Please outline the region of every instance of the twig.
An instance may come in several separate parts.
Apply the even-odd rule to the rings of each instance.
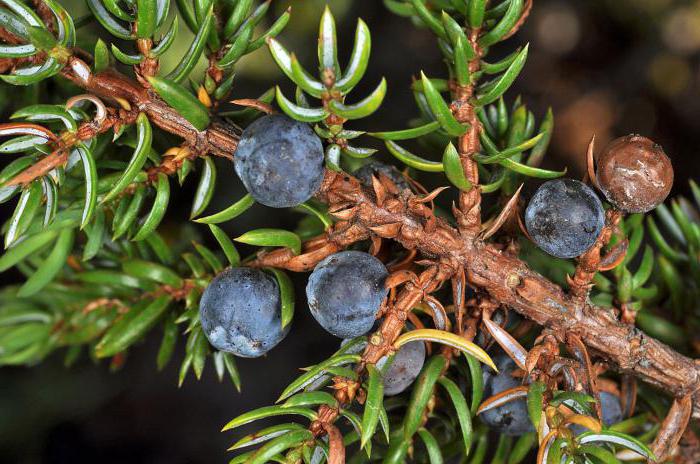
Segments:
[[[667,392],[677,398],[690,394],[693,398],[693,418],[700,418],[700,368],[695,362],[635,328],[620,321],[618,312],[614,309],[598,307],[574,297],[531,269],[516,257],[504,254],[498,246],[475,239],[466,241],[455,228],[438,219],[434,232],[426,233],[423,222],[404,207],[408,199],[388,199],[383,207],[377,206],[370,195],[363,190],[355,179],[345,174],[328,171],[318,197],[328,203],[331,209],[340,204],[350,205],[353,212],[340,226],[342,230],[333,229],[328,236],[329,243],[334,243],[331,249],[368,238],[374,229],[389,224],[400,224],[392,237],[406,248],[419,250],[423,255],[456,268],[463,267],[470,284],[486,292],[495,300],[555,333],[569,333],[577,335],[591,351],[621,373],[626,373]],[[280,252],[276,250],[259,256],[253,265],[272,266],[296,270],[311,269],[315,263],[310,259],[302,269],[297,265],[287,266]],[[320,260],[324,257],[315,255],[314,259]]]
[[[65,165],[68,159],[68,151],[64,148],[60,148],[47,156],[46,156],[4,184],[4,186],[22,185],[26,185],[39,178],[44,176],[57,167]]]
[[[455,100],[452,104],[452,111],[459,122],[467,125],[467,132],[458,139],[458,150],[465,176],[473,187],[468,191],[460,191],[458,209],[455,214],[460,230],[466,236],[473,237],[481,231],[481,193],[478,186],[479,180],[478,163],[472,158],[480,151],[479,133],[481,127],[476,114],[475,109],[470,100],[474,92],[474,83],[463,86],[457,86],[455,90]],[[481,50],[478,44],[478,39],[480,32],[479,28],[470,30],[469,41],[476,55],[468,64],[470,74],[477,72],[480,66]]]
[[[692,400],[690,395],[680,398],[676,398],[673,403],[669,412],[663,423],[659,433],[652,444],[652,450],[657,458],[657,462],[662,462],[666,461],[676,445],[680,440],[687,427],[690,417],[692,409]]]

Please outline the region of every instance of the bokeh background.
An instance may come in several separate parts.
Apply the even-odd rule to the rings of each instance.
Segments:
[[[113,372],[106,363],[96,365],[85,355],[68,369],[59,353],[34,368],[0,368],[0,463],[220,463],[229,460],[224,450],[233,442],[234,435],[219,433],[220,426],[238,413],[273,401],[299,367],[316,362],[336,349],[338,341],[325,333],[308,314],[301,297],[292,333],[264,359],[239,361],[244,390],[239,395],[228,381],[219,384],[210,365],[199,383],[191,375],[180,389],[177,385],[178,358],[162,372],[155,372],[155,356],[159,341],[158,331],[129,353],[125,366]],[[700,166],[700,2],[673,0],[535,0],[535,7],[523,30],[505,45],[507,52],[518,43],[531,42],[528,64],[509,95],[510,102],[518,93],[539,118],[550,105],[555,113],[555,131],[545,166],[569,169],[573,177],[581,176],[587,142],[596,133],[600,147],[612,138],[634,132],[649,136],[664,147],[674,163],[676,175],[674,194],[687,194],[689,178],[699,178]],[[357,16],[366,20],[373,34],[373,49],[369,72],[356,93],[362,95],[373,88],[383,75],[388,79],[389,93],[380,111],[352,127],[357,129],[388,130],[402,128],[416,112],[408,85],[421,69],[431,76],[445,75],[431,34],[388,12],[379,0],[330,0],[329,4],[338,22],[341,60],[347,59]],[[292,5],[292,20],[279,39],[299,56],[308,69],[314,68],[317,21],[325,0],[272,0],[277,13]],[[260,95],[274,83],[283,82],[288,95],[291,91],[264,48],[242,61],[233,93],[238,99]],[[300,218],[296,214],[256,207],[227,229],[233,235],[255,227],[283,227]],[[175,193],[164,227],[174,232],[187,228],[187,214],[196,182],[194,177]],[[243,194],[231,165],[220,163],[219,186],[211,211],[221,209]],[[18,90],[0,87],[0,109],[5,120],[19,101]],[[191,36],[184,34],[163,61],[163,71],[173,67]],[[35,99],[61,101],[60,85],[50,84],[39,89]],[[98,34],[111,41],[92,24],[82,30],[85,48],[91,49]],[[87,10],[79,0],[64,2],[77,18]],[[7,273],[0,277],[1,284],[11,284],[17,277]],[[0,215],[5,218],[11,212],[8,205],[0,205]],[[304,276],[297,280],[297,293],[303,295]],[[185,229],[185,233],[207,232]]]

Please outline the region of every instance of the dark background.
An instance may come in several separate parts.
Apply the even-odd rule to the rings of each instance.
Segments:
[[[271,403],[300,367],[319,361],[335,349],[337,341],[321,330],[309,316],[303,300],[298,303],[294,328],[288,337],[265,358],[239,361],[244,391],[239,395],[228,381],[219,384],[210,365],[199,383],[191,376],[177,389],[178,358],[159,374],[154,367],[160,331],[130,352],[125,367],[112,373],[106,364],[94,365],[85,354],[73,368],[63,368],[62,354],[55,354],[39,366],[31,368],[4,368],[0,370],[0,463],[120,463],[215,463],[228,461],[224,451],[238,435],[218,432],[222,425],[240,412]],[[674,163],[676,175],[675,194],[688,193],[687,179],[699,177],[700,112],[698,51],[700,47],[700,8],[697,3],[672,0],[600,0],[594,1],[536,0],[534,10],[524,29],[503,47],[506,53],[520,43],[531,42],[530,55],[523,74],[509,94],[509,103],[518,93],[540,119],[550,104],[555,113],[555,135],[545,164],[554,168],[568,166],[573,177],[580,177],[587,141],[595,132],[601,148],[611,138],[633,132],[644,134],[662,145]],[[408,119],[416,114],[409,88],[411,78],[421,70],[434,77],[445,76],[432,35],[387,12],[379,1],[364,0],[348,1],[336,0],[329,2],[338,22],[342,62],[347,59],[357,16],[363,17],[369,25],[374,39],[370,68],[357,94],[360,99],[386,75],[390,91],[381,109],[371,118],[351,126],[356,129],[387,130],[404,128]],[[323,3],[317,0],[273,1],[278,12],[293,4],[292,21],[280,39],[290,49],[295,50],[308,69],[314,69],[317,22]],[[274,82],[284,82],[264,48],[242,62],[233,94],[238,98],[258,96]],[[258,206],[227,228],[233,235],[260,226],[275,227],[287,225],[299,216]],[[219,187],[211,211],[223,208],[243,194],[231,166],[219,163]],[[185,224],[195,182],[191,178],[182,190],[175,190],[165,228],[181,228]],[[166,72],[179,57],[174,52],[162,65]],[[304,275],[297,282],[297,293],[303,295]],[[71,11],[79,15],[85,8],[77,2]],[[10,283],[15,277],[5,273],[2,283]],[[0,212],[5,218],[10,207],[3,204]],[[4,113],[9,114],[12,105],[5,105]],[[282,85],[291,96],[291,85]],[[83,37],[95,38],[83,30]]]

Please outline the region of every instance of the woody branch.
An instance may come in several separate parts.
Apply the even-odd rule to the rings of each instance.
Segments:
[[[293,257],[287,249],[261,255],[253,265],[279,267],[297,271],[309,270],[322,258],[357,241],[376,235],[396,240],[408,249],[417,249],[425,256],[456,269],[464,268],[471,284],[486,292],[498,301],[544,327],[576,334],[601,358],[614,368],[667,391],[678,398],[693,394],[693,418],[700,418],[700,371],[695,362],[627,324],[619,322],[618,311],[598,307],[567,294],[558,286],[531,270],[519,259],[503,254],[498,247],[463,234],[437,217],[426,232],[426,220],[410,212],[407,206],[417,199],[411,195],[390,199],[380,207],[361,187],[355,179],[345,174],[328,171],[318,196],[333,209],[343,206],[343,220],[328,233],[328,242],[309,254]],[[239,142],[234,128],[224,123],[214,122],[205,130],[199,131],[152,92],[131,79],[113,70],[93,74],[85,62],[72,55],[61,74],[94,95],[116,103],[121,99],[139,111],[146,113],[153,123],[165,131],[180,137],[197,152],[231,158]],[[477,132],[463,140],[473,142],[479,138]],[[470,153],[479,146],[464,147],[463,153]],[[478,131],[478,123],[473,123],[470,130]],[[472,162],[465,158],[467,170]]]
[[[413,196],[408,195],[387,201],[383,207],[377,206],[371,195],[364,191],[355,179],[345,174],[328,171],[318,196],[329,204],[331,211],[340,205],[347,205],[353,211],[327,233],[328,244],[317,248],[324,251],[294,256],[286,249],[263,253],[251,264],[257,266],[273,266],[298,271],[310,270],[322,258],[356,241],[369,238],[374,230],[393,231],[390,237],[409,249],[416,249],[428,258],[465,270],[470,283],[504,305],[542,326],[556,332],[570,333],[579,336],[593,353],[620,372],[632,375],[679,398],[693,394],[693,418],[700,418],[700,368],[695,362],[619,319],[619,310],[595,306],[569,293],[532,270],[518,258],[504,254],[498,246],[480,240],[463,237],[458,230],[438,218],[436,228],[429,233],[424,230],[424,221],[411,213],[406,206]]]
[[[90,62],[93,58],[83,50],[73,49],[61,71],[61,75],[89,93],[101,98],[114,105],[114,111],[126,109],[127,113],[140,112],[146,113],[150,121],[163,130],[180,137],[194,153],[201,155],[211,154],[222,157],[231,158],[238,141],[237,131],[231,125],[215,121],[204,131],[199,131],[175,110],[164,102],[155,92],[142,82],[138,82],[113,69],[109,69],[102,72],[93,73],[86,61]],[[41,60],[42,56],[36,55],[29,58],[14,58],[0,60],[0,70],[4,72],[13,68],[27,64],[27,60]],[[0,28],[0,39],[8,43],[20,43],[19,39],[4,28]],[[110,126],[104,124],[101,131],[95,131],[92,136],[107,130]],[[134,122],[127,119],[122,118],[125,123]],[[120,122],[112,120],[113,124]]]

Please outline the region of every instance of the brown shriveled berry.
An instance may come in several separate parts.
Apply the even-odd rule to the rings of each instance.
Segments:
[[[622,211],[633,213],[644,213],[654,208],[663,202],[669,193],[672,187],[674,175],[671,161],[660,146],[648,138],[637,135],[630,135],[614,139],[598,158],[596,176],[600,188],[609,202]]]

